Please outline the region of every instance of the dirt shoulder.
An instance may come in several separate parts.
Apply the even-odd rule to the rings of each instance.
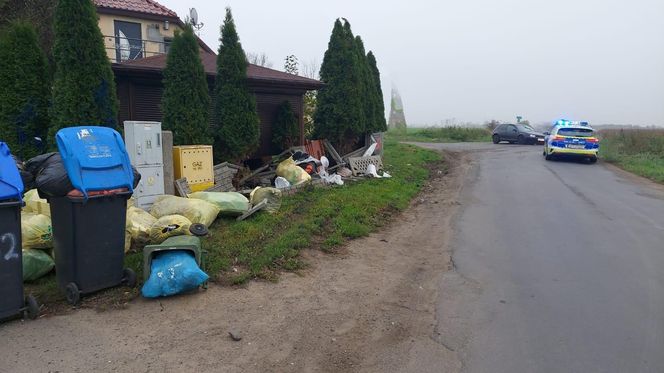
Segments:
[[[0,357],[0,371],[25,372],[48,371],[108,371],[131,372],[166,371],[212,371],[239,372],[247,371],[364,372],[409,371],[456,371],[461,366],[455,353],[435,341],[435,308],[440,280],[451,264],[447,243],[450,237],[450,220],[457,208],[457,198],[467,166],[462,154],[457,153],[453,158],[448,157],[448,175],[436,171],[410,208],[381,231],[351,242],[342,251],[331,255],[315,250],[304,251],[303,255],[310,266],[298,274],[284,273],[278,283],[252,282],[245,286],[232,288],[213,286],[206,291],[157,301],[138,299],[130,303],[126,310],[96,311],[90,309],[30,322],[15,322],[0,326],[0,332],[5,342]],[[228,334],[231,329],[241,334],[242,341],[233,341]]]

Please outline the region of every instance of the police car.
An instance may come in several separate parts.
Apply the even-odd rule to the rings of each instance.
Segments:
[[[545,133],[544,149],[543,154],[546,160],[565,157],[586,159],[591,163],[597,162],[597,154],[599,150],[599,140],[596,136],[595,131],[587,122],[581,122],[565,120],[557,120],[549,133]]]

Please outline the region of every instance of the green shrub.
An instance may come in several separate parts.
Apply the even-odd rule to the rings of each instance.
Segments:
[[[45,143],[48,130],[48,104],[50,92],[50,83],[48,77],[48,69],[45,55],[40,48],[37,34],[32,26],[26,23],[17,22],[9,25],[0,35],[0,139],[8,144],[12,153],[24,159],[28,159],[38,154],[42,149],[34,138],[39,137]]]
[[[299,142],[299,125],[297,119],[294,114],[291,105],[289,101],[283,101],[277,109],[276,119],[272,129],[272,143],[274,152],[279,153],[295,145]]]
[[[104,46],[102,34],[97,24],[98,19],[95,7],[90,0],[59,0],[55,10],[54,21],[55,38],[54,43],[54,52],[55,68],[51,117],[52,121],[49,133],[49,140],[53,140],[55,133],[61,128],[80,125],[98,125],[117,128],[117,112],[118,104],[115,81],[111,65]],[[54,141],[50,141],[51,147],[55,146]]]
[[[219,48],[217,60],[217,74],[215,84],[215,105],[213,129],[215,161],[237,161],[249,156],[259,147],[260,129],[260,122],[257,112],[255,98],[248,88],[246,80],[247,64],[246,55],[241,46],[230,8],[227,8],[225,20],[221,30],[221,44]]]
[[[163,80],[164,90],[162,97],[163,121],[164,129],[172,131],[174,145],[212,144],[213,140],[210,135],[209,120],[209,114],[210,100],[206,76],[199,52],[199,46],[191,25],[187,24],[182,32],[176,32],[169,51]]]

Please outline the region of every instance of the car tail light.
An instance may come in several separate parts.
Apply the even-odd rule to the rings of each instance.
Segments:
[[[592,138],[586,138],[586,142],[593,143],[597,143],[600,141],[596,138],[590,137]]]
[[[565,140],[565,137],[564,136],[560,136],[556,135],[553,139],[554,141],[558,141]]]

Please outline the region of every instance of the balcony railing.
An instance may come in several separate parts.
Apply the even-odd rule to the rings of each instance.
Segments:
[[[109,57],[112,62],[121,62],[143,58],[167,53],[171,42],[170,40],[160,41],[115,36],[111,35],[104,35],[105,48]]]

